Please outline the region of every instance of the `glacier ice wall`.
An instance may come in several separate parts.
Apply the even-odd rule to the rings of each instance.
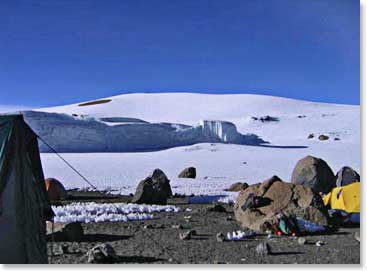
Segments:
[[[196,126],[168,123],[149,123],[141,120],[133,121],[129,120],[124,123],[117,122],[113,125],[107,125],[104,121],[91,118],[80,119],[80,118],[63,114],[29,111],[24,111],[23,114],[26,121],[35,132],[59,152],[131,152],[160,150],[174,147],[190,145],[200,143],[225,143],[255,145],[265,143],[262,139],[253,134],[244,135],[239,133],[233,123],[215,120],[206,120],[202,121]],[[41,152],[50,152],[51,150],[40,142],[40,148]],[[125,118],[119,118],[122,122]]]

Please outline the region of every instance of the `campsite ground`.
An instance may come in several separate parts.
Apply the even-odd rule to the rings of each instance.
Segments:
[[[299,245],[296,237],[275,237],[268,240],[266,235],[261,235],[242,241],[235,241],[217,242],[216,234],[220,232],[225,233],[235,231],[240,229],[234,218],[231,206],[225,205],[227,212],[218,212],[208,211],[209,204],[187,204],[186,198],[176,198],[168,202],[181,208],[181,212],[173,213],[156,213],[153,220],[128,222],[108,222],[83,224],[85,238],[80,242],[55,242],[54,247],[55,252],[62,246],[68,247],[63,254],[53,256],[52,263],[87,263],[86,252],[96,245],[103,243],[109,243],[115,250],[119,257],[117,262],[126,263],[202,263],[257,264],[265,263],[316,264],[336,263],[353,264],[360,264],[360,244],[354,238],[354,234],[360,228],[341,228],[334,233],[326,235],[306,236],[307,244]],[[256,251],[256,246],[263,241],[267,241],[272,251],[272,255],[260,256]],[[179,233],[193,229],[198,234],[190,240],[179,240]],[[104,202],[113,200],[96,198],[92,201]],[[126,196],[113,201],[126,201],[130,198]],[[317,241],[323,241],[324,245],[319,247],[315,245]],[[172,225],[181,225],[182,229],[173,228]],[[52,244],[48,242],[49,250]],[[185,211],[188,207],[192,211]],[[82,201],[81,197],[77,201]]]

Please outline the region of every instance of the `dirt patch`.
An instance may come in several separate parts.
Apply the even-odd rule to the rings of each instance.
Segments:
[[[87,106],[101,104],[107,103],[113,101],[110,99],[100,99],[102,100],[97,100],[89,102],[82,103],[77,106]]]
[[[177,213],[158,213],[154,215],[154,219],[148,221],[108,222],[81,224],[86,237],[80,242],[54,242],[55,252],[63,248],[64,252],[52,257],[52,263],[64,264],[81,263],[87,263],[86,253],[90,248],[102,243],[108,243],[114,248],[119,259],[116,263],[192,263],[202,263],[206,264],[221,263],[240,264],[289,263],[320,264],[333,263],[360,264],[360,244],[352,237],[360,228],[342,228],[331,234],[306,237],[307,245],[299,245],[296,237],[278,237],[267,239],[266,234],[257,236],[241,241],[233,241],[217,242],[216,235],[220,232],[225,234],[241,229],[234,219],[232,206],[224,205],[228,212],[212,212],[207,210],[211,205],[205,204],[187,204],[187,198],[175,198],[170,200],[169,204],[174,204],[182,209]],[[273,254],[262,256],[256,253],[256,246],[265,240],[270,244]],[[179,234],[193,229],[197,234],[190,240],[179,240]],[[106,200],[112,201],[129,201],[128,196]],[[98,195],[90,193],[85,197],[94,197],[98,201],[102,201]],[[320,247],[315,246],[317,241],[321,241],[326,244]],[[52,242],[48,242],[49,256]],[[81,197],[81,195],[75,192],[74,197]]]

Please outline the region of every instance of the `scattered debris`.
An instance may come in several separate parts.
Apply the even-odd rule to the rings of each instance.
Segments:
[[[326,244],[322,241],[317,241],[316,244],[316,246],[320,247]]]
[[[235,232],[234,230],[232,233],[229,232],[228,231],[226,240],[230,241],[234,241],[241,240],[252,237],[253,237],[257,234],[254,231],[250,230],[248,232],[244,232],[239,230],[240,231]]]
[[[263,242],[259,244],[256,248],[256,252],[261,255],[270,255],[271,253],[271,249],[268,243],[267,242]]]
[[[307,116],[305,115],[298,115],[297,118],[305,118]]]
[[[228,216],[226,220],[229,221],[233,221],[233,217],[232,216]]]
[[[217,234],[216,237],[217,242],[224,242],[225,241],[225,237],[223,233],[221,233],[221,232]]]
[[[183,233],[179,233],[179,238],[182,240],[189,240],[194,236],[196,235],[196,231],[195,230],[191,230]]]
[[[184,227],[182,225],[178,224],[173,224],[171,227],[175,229],[183,229]]]
[[[258,120],[262,122],[262,123],[271,122],[278,122],[279,120],[279,118],[270,116],[268,115],[261,117],[252,117],[253,120],[258,121]]]
[[[360,231],[356,231],[358,232],[355,232],[354,237],[354,239],[358,241],[359,243],[360,241]]]
[[[335,140],[333,141],[340,141],[341,139],[337,137],[333,139]]]
[[[113,263],[115,260],[116,256],[115,251],[112,246],[106,243],[102,244],[94,247],[90,250],[87,253],[88,259],[88,263]]]
[[[299,237],[298,239],[298,243],[299,245],[303,245],[307,244],[307,242],[306,238],[302,237]]]
[[[307,139],[311,139],[315,137],[313,133],[312,133],[308,135]]]

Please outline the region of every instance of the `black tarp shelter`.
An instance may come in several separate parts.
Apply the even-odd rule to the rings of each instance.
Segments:
[[[47,263],[46,220],[51,220],[53,213],[47,195],[44,183],[44,177],[39,153],[37,137],[30,127],[25,123],[22,115],[0,115],[0,263],[4,264],[11,263],[23,264],[24,263]]]

